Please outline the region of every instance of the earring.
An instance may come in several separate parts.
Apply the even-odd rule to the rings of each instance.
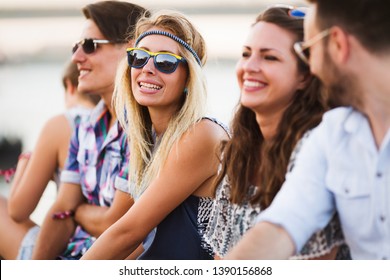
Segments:
[[[183,91],[185,95],[188,95],[188,88],[185,88],[184,91]]]

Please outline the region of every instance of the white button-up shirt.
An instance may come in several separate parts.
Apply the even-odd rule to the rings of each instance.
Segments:
[[[337,108],[326,113],[322,122],[311,134],[304,144],[296,159],[295,166],[291,173],[287,174],[285,183],[269,208],[260,214],[256,221],[268,221],[282,226],[288,231],[296,245],[296,250],[299,251],[313,232],[325,226],[333,215],[334,211],[338,211],[346,241],[350,248],[353,259],[390,259],[390,131],[388,131],[379,149],[376,146],[369,123],[365,116],[351,108]]]

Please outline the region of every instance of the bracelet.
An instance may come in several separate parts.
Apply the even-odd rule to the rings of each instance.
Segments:
[[[21,158],[28,159],[31,157],[31,152],[24,152],[26,153],[21,153],[18,158],[18,160],[23,159]]]
[[[15,168],[10,168],[6,170],[4,170],[0,169],[0,176],[4,176],[6,182],[9,183],[11,179],[11,177],[15,174],[16,170]]]
[[[70,210],[70,211],[59,212],[55,213],[52,215],[52,219],[57,220],[63,220],[67,218],[75,216],[74,215],[74,211]]]

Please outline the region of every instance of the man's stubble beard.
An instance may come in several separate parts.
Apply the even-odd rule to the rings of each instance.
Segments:
[[[358,109],[362,107],[361,96],[361,90],[359,89],[357,79],[353,75],[344,73],[337,67],[330,57],[329,52],[325,50],[323,58],[322,70],[322,74],[320,78],[327,90],[328,103],[331,108],[342,106],[351,106]]]

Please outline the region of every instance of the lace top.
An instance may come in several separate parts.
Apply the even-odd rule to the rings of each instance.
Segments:
[[[231,248],[235,246],[244,234],[247,231],[254,225],[255,219],[261,211],[260,205],[251,205],[249,202],[250,197],[254,195],[256,187],[252,186],[249,191],[246,202],[239,205],[230,202],[230,193],[231,189],[228,178],[225,176],[216,191],[216,197],[212,208],[209,222],[205,232],[205,240],[211,247],[215,254],[224,257]],[[337,214],[335,215],[329,224],[322,230],[314,234],[298,255],[291,257],[294,259],[308,259],[322,256],[330,252],[333,247],[344,244],[344,240]],[[288,170],[291,171],[294,165],[295,156],[302,143],[303,137],[292,154]],[[346,256],[339,256],[339,258],[349,258]]]

